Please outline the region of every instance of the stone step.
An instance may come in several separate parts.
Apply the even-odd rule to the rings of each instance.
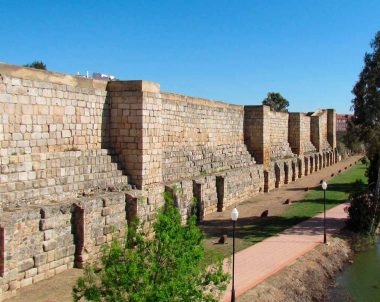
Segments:
[[[107,163],[109,164],[92,165],[88,165],[74,166],[58,168],[34,169],[20,172],[10,173],[6,173],[1,175],[2,183],[9,182],[23,181],[48,178],[70,176],[82,174],[101,173],[121,171],[116,163]]]
[[[10,157],[9,163],[0,165],[0,173],[4,175],[12,173],[33,171],[44,170],[52,168],[59,168],[74,167],[87,166],[91,165],[93,166],[104,165],[109,164],[111,170],[117,169],[119,168],[115,157],[108,155],[98,155],[100,156],[92,157],[83,156],[77,157],[67,157],[58,159],[54,159],[44,160],[39,161],[38,157],[30,158],[18,158],[23,161],[18,161]]]
[[[228,156],[223,155],[219,156],[215,155],[209,156],[188,156],[181,154],[181,155],[171,154],[173,153],[172,151],[169,158],[169,154],[166,154],[166,161],[173,162],[187,162],[191,161],[195,162],[200,161],[206,161],[210,162],[221,161],[228,161],[233,160],[248,161],[246,162],[252,161],[252,158],[250,154],[242,153],[244,154],[236,154]]]
[[[120,176],[105,177],[101,177],[93,179],[88,179],[87,175],[83,175],[84,180],[63,184],[53,184],[42,187],[32,188],[26,188],[23,190],[9,191],[4,193],[0,193],[0,199],[3,207],[9,206],[13,207],[18,204],[36,204],[54,200],[62,200],[70,197],[74,197],[86,190],[91,189],[106,189],[107,187],[121,185],[130,189],[130,185],[128,185],[128,177],[124,175]]]
[[[4,183],[0,184],[0,192],[15,191],[30,189],[34,188],[34,189],[52,186],[57,184],[61,185],[74,183],[83,181],[101,179],[110,179],[114,177],[119,177],[123,176],[127,178],[119,169],[114,171],[94,173],[90,173],[70,175],[51,177],[46,175],[38,179],[26,180],[22,180]]]
[[[59,159],[66,158],[87,157],[110,156],[114,155],[110,150],[106,149],[98,149],[94,150],[74,151],[51,152],[42,153],[22,154],[18,154],[1,157],[6,158],[7,157],[14,160],[18,162],[31,161],[39,161]]]
[[[0,202],[2,206],[16,204],[21,201],[27,204],[40,200],[59,199],[69,196],[75,196],[86,190],[92,189],[99,190],[105,189],[109,186],[117,185],[128,186],[128,179],[119,168],[119,164],[115,161],[117,157],[105,149],[96,149],[98,150],[60,152],[9,156],[8,161],[1,158],[0,175]]]

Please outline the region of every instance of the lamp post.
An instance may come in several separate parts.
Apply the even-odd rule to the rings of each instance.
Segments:
[[[235,296],[234,279],[235,261],[235,224],[238,218],[239,214],[239,213],[236,207],[231,211],[231,218],[233,222],[233,253],[232,272],[232,287],[231,298],[231,302],[235,302]]]
[[[327,183],[324,181],[323,180],[321,187],[322,185],[322,188],[324,192],[324,244],[328,243],[327,242],[326,233],[326,197]]]

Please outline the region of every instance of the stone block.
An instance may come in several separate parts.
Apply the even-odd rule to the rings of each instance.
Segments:
[[[116,228],[112,225],[107,225],[105,226],[104,226],[103,230],[103,234],[106,235],[112,233],[115,229]]]
[[[42,253],[42,254],[35,255],[34,258],[34,264],[37,268],[38,267],[46,263],[47,261],[47,255],[46,253]]]
[[[33,279],[31,276],[30,278],[24,279],[20,281],[20,287],[23,287],[31,285],[33,283]]]
[[[47,263],[42,265],[38,267],[37,266],[37,270],[38,274],[41,274],[49,270],[50,266],[50,263]]]
[[[57,241],[53,240],[48,240],[50,241],[45,241],[43,244],[43,248],[44,252],[52,251],[52,250],[56,249],[57,245]]]
[[[55,268],[55,274],[58,274],[63,272],[67,270],[67,266],[68,265],[64,264],[60,266]]]
[[[33,283],[36,283],[46,279],[46,275],[45,273],[41,273],[33,277]]]
[[[30,259],[26,259],[20,262],[18,266],[18,271],[20,272],[24,272],[34,267],[34,262],[33,258],[28,258]]]
[[[45,230],[44,233],[44,241],[47,241],[55,238],[56,234],[55,230],[53,229],[47,229],[49,230]]]
[[[25,278],[29,278],[34,276],[37,275],[37,268],[33,268],[31,269],[26,271],[25,274]]]
[[[49,270],[55,269],[56,268],[64,264],[64,260],[63,259],[59,259],[49,263]]]
[[[12,291],[16,290],[20,288],[20,281],[16,280],[9,282],[9,290]]]
[[[45,231],[50,229],[54,229],[56,226],[57,222],[56,218],[52,217],[52,218],[45,219],[41,219],[40,224],[40,229],[41,231]]]
[[[102,211],[102,216],[106,216],[110,215],[112,210],[110,209],[112,208],[107,207],[105,208],[103,208]]]
[[[101,245],[105,243],[106,242],[106,238],[105,236],[101,236],[97,238],[96,241],[96,245]]]
[[[64,110],[65,115],[75,115],[75,107],[73,106],[66,106]]]
[[[55,274],[55,270],[53,269],[49,270],[46,272],[46,277],[47,279],[53,277]]]
[[[62,137],[65,138],[70,138],[72,135],[71,131],[69,130],[62,130]]]

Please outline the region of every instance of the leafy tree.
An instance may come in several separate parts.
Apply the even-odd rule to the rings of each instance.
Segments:
[[[377,179],[378,161],[380,150],[380,142],[378,138],[380,133],[380,32],[378,32],[371,44],[373,51],[372,53],[366,53],[364,59],[365,65],[359,77],[359,79],[352,91],[355,96],[353,100],[353,104],[354,114],[352,122],[349,125],[349,135],[355,139],[359,139],[365,143],[367,155],[371,161],[369,175],[369,182],[376,182]]]
[[[41,61],[37,61],[37,60],[33,62],[30,64],[26,64],[22,66],[32,68],[38,69],[47,70],[46,65],[46,64]]]
[[[165,194],[166,202],[153,226],[154,237],[149,239],[140,231],[129,230],[125,241],[113,241],[110,246],[105,246],[101,259],[100,268],[93,266],[86,266],[84,276],[78,279],[77,283],[73,290],[74,301],[78,301],[84,298],[90,301],[129,301],[133,302],[188,301],[218,301],[218,298],[225,289],[229,279],[229,275],[223,272],[222,259],[218,259],[210,267],[205,261],[205,249],[202,242],[203,235],[197,226],[195,216],[191,217],[187,225],[182,225],[179,210],[173,206],[173,200],[170,194]]]
[[[380,217],[376,217],[375,223],[373,220],[373,213],[376,209],[376,205],[375,200],[373,194],[367,190],[363,192],[356,192],[351,195],[350,198],[351,205],[348,210],[349,218],[347,222],[348,228],[356,232],[367,234],[371,234],[371,230],[375,224],[379,224],[379,219]]]
[[[380,154],[380,63],[380,30],[371,43],[372,53],[365,53],[364,62],[364,66],[357,82],[352,91],[354,95],[353,104],[354,113],[353,120],[349,123],[348,134],[352,141],[360,141],[364,143],[367,155],[370,161],[370,164],[367,173],[369,180],[369,188],[371,192],[371,198],[373,198],[373,206],[369,207],[369,215],[371,222],[368,232],[372,234],[375,232],[378,225],[380,214],[379,196],[380,182],[380,168],[379,164]]]
[[[284,112],[288,112],[288,110],[289,102],[279,93],[272,92],[268,93],[266,98],[262,101],[262,104],[265,105],[270,106],[271,110],[273,111]]]

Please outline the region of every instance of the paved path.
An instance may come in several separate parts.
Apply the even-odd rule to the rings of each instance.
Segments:
[[[271,275],[291,264],[297,259],[323,242],[323,213],[294,226],[275,236],[269,238],[246,249],[235,254],[235,286],[236,298],[264,280]],[[326,212],[327,231],[328,235],[338,231],[342,228],[347,217],[345,210],[349,203],[345,203],[335,207]],[[231,287],[229,287],[222,301],[226,302],[230,300]]]

